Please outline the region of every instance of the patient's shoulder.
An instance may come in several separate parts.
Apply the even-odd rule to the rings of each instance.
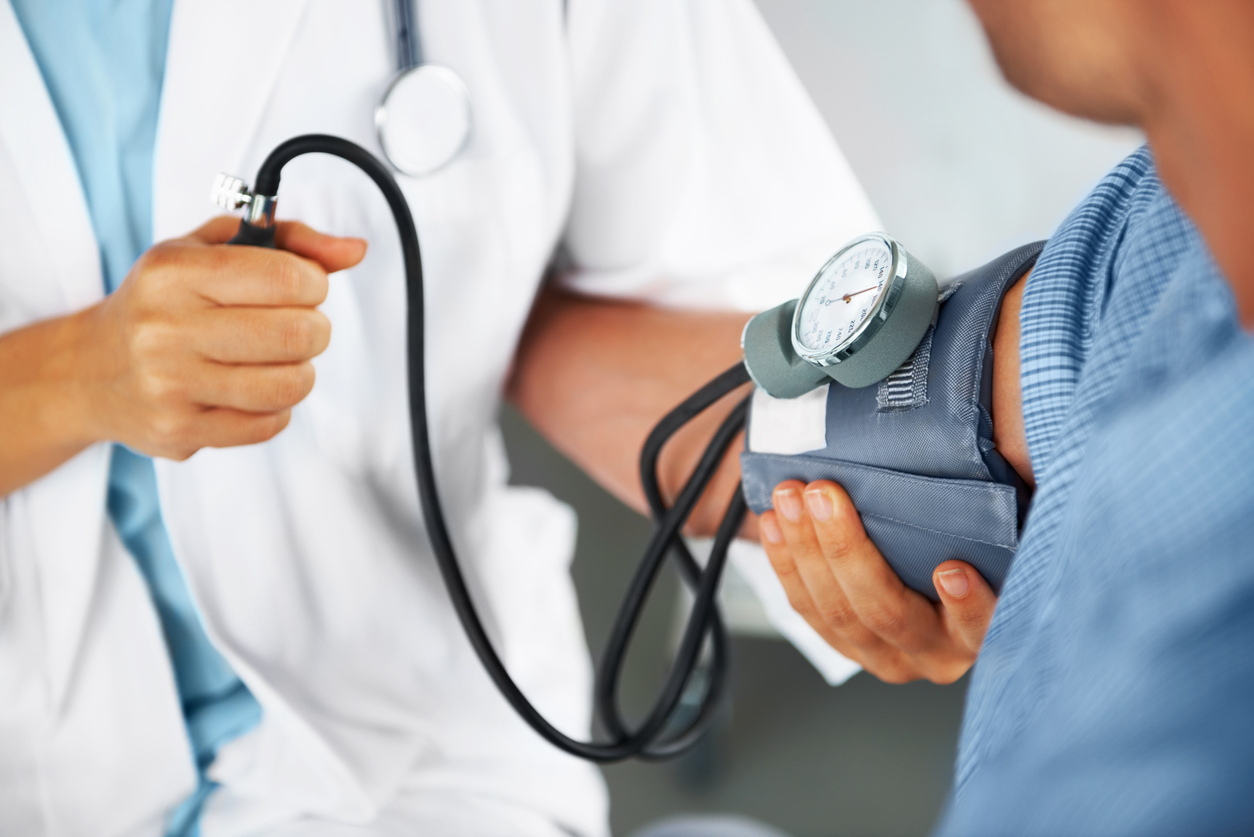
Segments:
[[[1143,146],[1125,159],[1104,177],[1064,221],[1047,243],[1033,274],[1025,304],[1044,303],[1065,304],[1073,314],[1099,313],[1113,289],[1122,265],[1129,254],[1143,247],[1145,231],[1161,224],[1163,220],[1178,226],[1183,217],[1160,181],[1148,146]]]
[[[1066,418],[1074,406],[1083,378],[1098,366],[1104,378],[1113,376],[1126,356],[1126,347],[1142,331],[1187,249],[1196,242],[1196,232],[1162,185],[1148,147],[1142,147],[1116,166],[1071,213],[1045,247],[1029,279],[1021,307],[1021,380],[1026,430],[1034,464],[1047,462]]]

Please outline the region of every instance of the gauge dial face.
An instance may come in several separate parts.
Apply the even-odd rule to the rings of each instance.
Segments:
[[[825,265],[813,281],[801,303],[796,334],[803,347],[816,355],[838,351],[855,338],[869,319],[878,309],[879,303],[891,281],[892,251],[883,239],[871,238],[854,245]]]

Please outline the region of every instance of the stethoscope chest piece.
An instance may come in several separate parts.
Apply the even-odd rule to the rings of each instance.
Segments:
[[[451,69],[437,64],[420,64],[401,71],[391,82],[375,112],[375,123],[379,141],[385,156],[399,172],[413,176],[424,176],[441,169],[455,158],[467,145],[471,134],[472,116],[469,93],[462,79]]]

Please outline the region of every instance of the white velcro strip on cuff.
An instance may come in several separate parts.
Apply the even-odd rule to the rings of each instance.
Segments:
[[[829,385],[824,385],[800,397],[789,399],[773,398],[760,388],[754,390],[749,422],[748,447],[751,452],[790,455],[826,448],[826,416]]]

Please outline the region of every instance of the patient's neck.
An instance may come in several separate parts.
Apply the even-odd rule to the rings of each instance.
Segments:
[[[1179,9],[1145,58],[1147,73],[1154,79],[1152,99],[1147,104],[1143,123],[1165,184],[1199,228],[1219,266],[1233,287],[1244,328],[1254,332],[1254,48],[1254,5],[1242,0],[1209,0],[1205,3],[1171,4]]]

